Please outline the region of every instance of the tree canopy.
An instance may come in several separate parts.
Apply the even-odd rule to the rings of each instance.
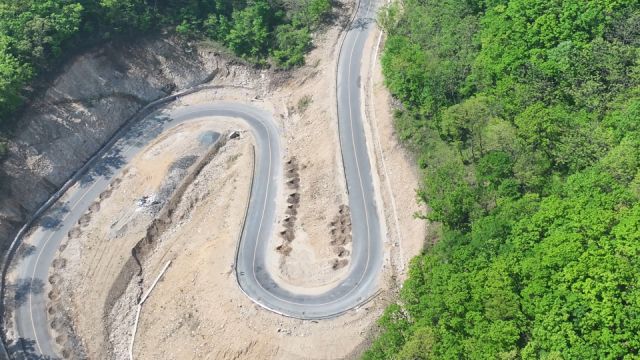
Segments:
[[[640,3],[632,0],[555,1],[545,0],[406,0],[381,10],[380,21],[388,36],[381,61],[387,87],[403,104],[396,114],[397,133],[417,153],[424,176],[417,197],[431,208],[423,217],[444,224],[437,243],[413,260],[398,303],[389,307],[380,321],[380,334],[363,358],[378,359],[498,358],[503,359],[607,359],[637,358],[640,352],[640,225],[640,104],[638,97],[640,86]]]

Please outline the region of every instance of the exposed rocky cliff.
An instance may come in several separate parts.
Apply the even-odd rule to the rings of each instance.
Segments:
[[[236,85],[241,85],[243,76],[237,76],[238,71],[247,72],[246,67],[232,64],[207,46],[191,46],[175,39],[142,40],[130,45],[109,45],[75,58],[53,82],[49,89],[32,102],[19,120],[16,132],[9,144],[8,156],[0,166],[3,188],[0,192],[0,247],[4,251],[9,245],[16,231],[37,208],[44,202],[129,119],[146,104],[174,92],[214,79],[233,78]]]

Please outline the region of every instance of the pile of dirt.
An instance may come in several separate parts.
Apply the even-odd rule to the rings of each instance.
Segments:
[[[337,270],[347,266],[349,262],[348,256],[350,255],[349,244],[352,242],[350,208],[346,205],[341,205],[339,208],[338,213],[330,223],[330,231],[331,239],[330,244],[333,248],[334,253],[337,255],[337,258],[331,260],[332,269]]]
[[[285,212],[285,216],[281,223],[283,227],[279,234],[283,241],[283,243],[277,246],[276,250],[285,257],[291,254],[292,248],[291,244],[295,238],[295,228],[300,200],[300,194],[297,192],[300,187],[299,165],[296,157],[291,158],[285,162],[285,169],[286,185],[291,192],[287,195],[287,208]]]

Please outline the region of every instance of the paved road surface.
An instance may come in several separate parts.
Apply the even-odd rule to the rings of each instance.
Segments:
[[[61,241],[124,165],[138,153],[153,138],[164,131],[186,121],[223,116],[241,119],[250,127],[256,142],[256,166],[247,216],[236,260],[236,274],[241,288],[253,301],[264,307],[287,316],[306,319],[320,319],[336,316],[362,303],[375,292],[383,256],[382,241],[370,165],[362,122],[360,77],[361,61],[365,43],[374,26],[375,0],[362,0],[352,27],[346,35],[338,66],[338,111],[340,138],[351,208],[353,245],[350,269],[346,278],[333,289],[318,295],[304,295],[292,293],[278,286],[266,269],[265,258],[275,222],[275,203],[278,187],[282,185],[282,171],[279,130],[268,113],[244,104],[222,102],[181,108],[168,115],[154,115],[132,128],[80,181],[80,189],[70,194],[64,203],[57,202],[34,231],[34,252],[15,263],[22,285],[18,302],[7,302],[7,306],[15,306],[16,330],[27,353],[53,358],[57,357],[53,340],[50,334],[46,309],[46,294],[40,290],[47,280],[49,270]]]
[[[277,184],[272,180],[255,184],[247,219],[246,228],[241,241],[236,267],[240,286],[249,297],[259,304],[273,311],[292,317],[308,319],[320,319],[335,316],[351,309],[361,303],[374,293],[382,263],[383,253],[379,219],[375,204],[370,162],[362,123],[361,98],[361,61],[365,43],[375,25],[372,19],[375,15],[375,0],[363,0],[352,27],[346,35],[338,66],[338,111],[340,138],[349,195],[349,203],[352,219],[352,254],[349,275],[334,288],[320,295],[302,295],[292,293],[278,286],[266,269],[265,256],[274,221],[274,198],[262,193],[275,194]],[[256,179],[263,178],[261,172],[270,172],[269,167],[262,163],[256,170]],[[278,174],[267,174],[264,178],[279,178],[280,163],[276,167]],[[277,156],[273,161],[279,161]]]

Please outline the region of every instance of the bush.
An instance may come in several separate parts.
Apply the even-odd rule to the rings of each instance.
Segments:
[[[311,36],[306,28],[296,30],[292,25],[281,25],[276,32],[276,45],[272,55],[277,65],[282,68],[287,69],[304,64],[304,56],[311,44]]]

